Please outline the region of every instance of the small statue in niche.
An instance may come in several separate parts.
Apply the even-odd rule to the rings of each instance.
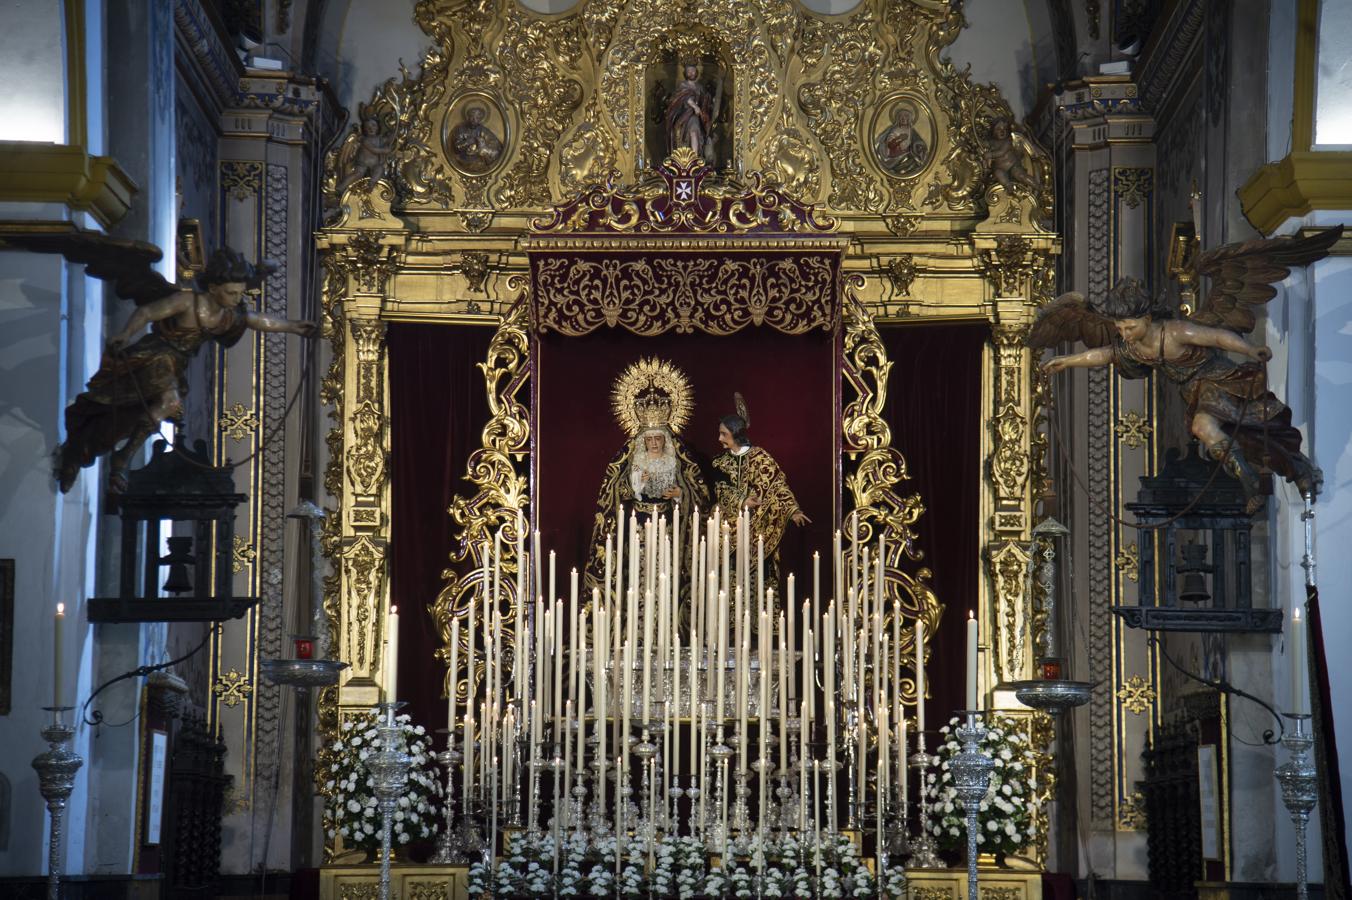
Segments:
[[[989,178],[1009,191],[1017,184],[1036,194],[1041,190],[1037,177],[1030,171],[1032,155],[1031,149],[1006,118],[1000,118],[992,122],[984,148],[984,162]]]
[[[133,456],[165,420],[176,420],[182,415],[188,365],[201,346],[211,340],[230,347],[249,329],[312,336],[317,330],[314,322],[291,320],[252,310],[244,293],[277,269],[269,260],[255,265],[230,248],[217,249],[191,287],[184,289],[166,280],[152,267],[163,257],[158,247],[142,242],[114,239],[101,234],[78,233],[5,237],[4,244],[36,252],[59,253],[71,262],[84,264],[86,274],[110,281],[118,297],[136,300],[137,307],[123,329],[111,337],[96,374],[65,411],[65,441],[54,452],[53,471],[62,492],[69,492],[82,468],[92,465],[101,455],[110,454],[110,491],[119,492],[126,488],[126,470]]]
[[[337,169],[341,174],[336,190],[338,200],[353,185],[360,181],[367,180],[374,182],[384,175],[395,146],[395,134],[383,125],[380,118],[364,103],[360,109],[362,119],[359,132],[349,137],[340,151],[337,162]]]
[[[723,79],[715,78],[712,87],[700,81],[700,68],[698,62],[688,61],[680,65],[678,78],[669,96],[660,90],[654,95],[661,110],[668,155],[681,147],[687,147],[699,155],[711,169],[717,169],[717,143],[716,126],[722,107]]]
[[[874,143],[874,151],[879,165],[887,174],[899,177],[912,175],[920,171],[928,161],[929,153],[928,143],[916,127],[917,111],[911,103],[899,102],[891,109],[891,125],[878,135]]]
[[[503,151],[503,142],[485,123],[488,113],[487,107],[479,103],[466,104],[462,114],[464,120],[451,131],[451,150],[456,160],[466,172],[480,174],[488,171],[497,163]]]
[[[1154,370],[1176,384],[1187,406],[1188,429],[1243,487],[1251,515],[1263,506],[1260,475],[1269,470],[1294,483],[1305,497],[1317,491],[1320,475],[1301,450],[1302,435],[1291,423],[1291,410],[1267,388],[1264,364],[1273,356],[1267,347],[1250,345],[1244,338],[1256,325],[1254,309],[1277,295],[1273,284],[1285,278],[1292,267],[1308,265],[1324,257],[1343,232],[1341,226],[1312,236],[1263,239],[1230,244],[1200,254],[1196,273],[1212,278],[1211,288],[1199,310],[1187,319],[1170,319],[1158,309],[1139,280],[1122,278],[1103,300],[1087,302],[1082,294],[1068,292],[1043,308],[1028,336],[1027,346],[1038,349],[1078,340],[1089,348],[1083,352],[1051,358],[1042,368],[1051,374],[1072,367],[1115,366],[1123,378],[1142,378]],[[1249,361],[1237,364],[1226,353],[1244,355]]]

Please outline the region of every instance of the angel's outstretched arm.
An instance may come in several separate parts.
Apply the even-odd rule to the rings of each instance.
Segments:
[[[1079,353],[1055,357],[1043,364],[1043,369],[1049,373],[1055,373],[1067,368],[1081,367],[1088,368],[1103,367],[1113,363],[1113,353],[1112,348],[1107,346],[1089,349]]]
[[[247,318],[247,323],[249,327],[259,331],[267,332],[294,333],[303,336],[313,335],[316,331],[315,323],[309,321],[291,320],[269,314],[250,311]]]

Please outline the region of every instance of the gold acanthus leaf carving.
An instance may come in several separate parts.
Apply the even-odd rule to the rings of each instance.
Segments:
[[[1028,677],[1024,661],[1027,635],[1030,629],[1029,600],[1025,589],[1028,583],[1030,555],[1022,542],[1006,541],[990,553],[989,560],[995,603],[993,617],[996,634],[991,644],[995,654],[996,675],[999,680],[1016,680]]]
[[[451,566],[443,571],[443,586],[432,606],[432,615],[443,644],[436,653],[443,662],[449,662],[452,618],[465,615],[488,578],[488,557],[494,534],[502,530],[502,586],[508,597],[503,609],[504,652],[509,653],[516,626],[511,599],[516,581],[506,575],[516,572],[516,540],[521,517],[528,513],[529,499],[528,482],[516,463],[530,448],[530,415],[522,401],[530,373],[529,297],[520,279],[512,279],[508,288],[521,291],[492,338],[485,361],[480,367],[484,374],[490,417],[482,432],[482,445],[468,458],[466,479],[477,487],[470,498],[457,495],[448,509],[460,535],[458,545],[451,553]],[[461,698],[474,689],[471,682],[454,685]]]
[[[583,98],[582,84],[569,74],[577,71],[582,55],[583,24],[576,16],[554,21],[541,19],[519,4],[513,2],[497,52],[497,62],[505,74],[505,93],[520,117],[520,145],[514,161],[503,176],[493,198],[502,207],[539,208],[549,205],[551,198],[547,174],[556,143]]]
[[[884,590],[890,607],[902,610],[913,620],[923,621],[927,635],[937,629],[944,607],[928,582],[931,572],[923,566],[913,575],[901,566],[923,558],[916,546],[914,525],[926,509],[918,494],[902,496],[896,488],[909,477],[904,457],[891,445],[891,431],[882,414],[886,401],[887,378],[891,364],[873,319],[856,293],[865,284],[862,276],[854,275],[847,278],[842,322],[845,336],[843,374],[846,390],[842,424],[843,448],[855,459],[845,477],[845,488],[852,502],[848,531],[857,537],[860,546],[876,545],[879,534],[885,537]],[[903,696],[914,700],[914,682],[902,682]]]
[[[808,127],[817,136],[827,155],[831,179],[827,203],[832,208],[872,212],[881,210],[885,201],[878,177],[865,166],[859,137],[861,112],[865,109],[872,90],[873,76],[882,59],[882,52],[875,35],[874,11],[866,5],[856,15],[830,20],[810,18],[803,27],[803,61],[805,70],[818,69],[806,75],[796,94],[796,99],[805,116]]]

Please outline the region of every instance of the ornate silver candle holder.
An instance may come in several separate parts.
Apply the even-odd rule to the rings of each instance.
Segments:
[[[381,844],[380,900],[390,900],[390,859],[393,816],[398,807],[398,801],[406,789],[412,757],[408,754],[402,728],[395,720],[395,711],[405,704],[401,702],[385,702],[377,705],[381,749],[367,758],[366,765],[372,776],[372,786],[382,818]]]
[[[445,788],[444,799],[446,806],[444,827],[438,839],[437,850],[429,861],[435,864],[448,865],[467,861],[462,849],[455,842],[455,803],[453,797],[455,767],[462,761],[463,755],[454,748],[454,729],[441,729],[447,734],[447,748],[435,755],[436,760],[445,770]]]
[[[1307,729],[1310,718],[1309,714],[1285,714],[1294,724],[1294,729],[1283,737],[1282,742],[1290,753],[1290,760],[1276,768],[1274,774],[1280,785],[1283,801],[1295,827],[1296,837],[1296,883],[1298,900],[1308,900],[1307,851],[1307,827],[1310,814],[1317,800],[1317,770],[1308,756],[1314,739]]]
[[[937,847],[928,827],[929,804],[925,801],[926,779],[929,768],[935,764],[935,758],[926,752],[923,735],[918,738],[917,751],[910,756],[909,761],[912,768],[917,772],[919,785],[919,800],[917,804],[919,834],[910,843],[911,854],[907,862],[908,868],[943,868],[944,864],[937,856]]]
[[[324,659],[260,659],[260,672],[270,683],[301,688],[311,688],[328,686],[336,684],[342,670],[348,667],[349,663]]]
[[[49,837],[49,867],[47,897],[51,900],[58,900],[62,871],[61,848],[64,812],[73,788],[75,776],[83,764],[83,759],[68,746],[74,734],[74,727],[65,723],[65,715],[72,707],[55,706],[42,708],[52,714],[52,723],[41,730],[40,735],[50,748],[33,759],[32,764],[39,777],[39,789],[51,815],[51,825]]]
[[[985,737],[986,729],[980,718],[980,712],[968,710],[960,714],[966,721],[956,729],[956,734],[963,746],[962,751],[950,760],[956,791],[964,806],[967,836],[968,900],[978,900],[978,817],[981,803],[989,788],[994,761],[980,749],[980,742]]]

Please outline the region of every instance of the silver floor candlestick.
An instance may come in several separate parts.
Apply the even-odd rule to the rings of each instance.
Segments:
[[[372,776],[372,786],[382,818],[381,844],[381,866],[379,888],[379,900],[390,900],[390,862],[393,816],[407,786],[412,757],[408,754],[402,728],[395,720],[395,711],[404,704],[400,702],[384,702],[377,705],[381,749],[367,758],[366,765]]]
[[[964,749],[950,760],[950,767],[953,772],[956,791],[964,806],[967,837],[968,900],[978,900],[978,820],[980,805],[989,788],[994,761],[979,748],[987,730],[979,718],[980,712],[970,710],[959,714],[965,718],[965,723],[957,728],[956,734]]]
[[[917,822],[918,834],[914,840],[910,841],[910,856],[906,864],[911,868],[942,868],[944,864],[937,856],[937,848],[928,824],[929,805],[926,799],[927,784],[926,779],[929,768],[935,764],[935,758],[926,752],[923,733],[917,739],[917,750],[909,759],[910,766],[917,771],[919,786],[917,808]]]
[[[73,789],[75,775],[83,764],[83,759],[68,746],[74,734],[74,728],[64,722],[65,714],[73,707],[55,706],[42,708],[52,714],[53,722],[41,730],[41,736],[49,745],[49,749],[35,757],[32,764],[39,776],[39,789],[51,814],[51,825],[49,839],[49,869],[47,897],[51,900],[58,900],[60,892],[60,880],[62,872],[61,853],[64,811]]]
[[[1308,754],[1313,745],[1313,737],[1306,728],[1311,716],[1307,714],[1287,714],[1287,718],[1294,722],[1294,731],[1286,734],[1282,740],[1290,754],[1290,760],[1275,769],[1275,776],[1281,786],[1282,798],[1295,827],[1296,835],[1296,876],[1298,900],[1308,900],[1307,855],[1307,827],[1310,814],[1317,800],[1317,771]]]

